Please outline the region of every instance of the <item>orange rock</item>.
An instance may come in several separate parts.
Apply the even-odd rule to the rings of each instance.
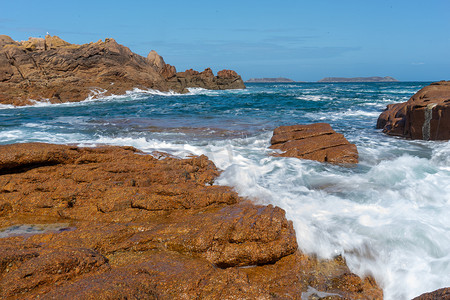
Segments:
[[[446,300],[450,299],[450,287],[448,287],[446,288],[439,289],[433,292],[425,293],[413,299],[414,300]]]
[[[212,185],[220,172],[205,156],[179,159],[157,152],[159,159],[143,153],[132,147],[111,147],[85,148],[37,143],[0,145],[0,228],[23,224],[65,223],[68,230],[44,232],[40,234],[0,238],[0,298],[22,299],[37,298],[51,299],[70,298],[203,298],[220,299],[227,298],[269,299],[276,297],[299,300],[310,287],[348,299],[380,299],[383,294],[371,277],[363,279],[351,273],[342,258],[326,261],[313,258],[299,252],[292,222],[286,219],[284,210],[278,207],[257,205],[239,197],[230,187]]]
[[[380,114],[377,123],[377,128],[382,129],[384,133],[391,135],[399,136],[412,139],[435,140],[450,140],[450,81],[442,81],[430,84],[419,91],[406,102],[388,105],[385,111]]]
[[[335,132],[328,123],[316,123],[315,124],[305,125],[282,126],[275,129],[271,142],[271,149],[278,149],[284,152],[276,155],[286,157],[294,157],[338,164],[358,163],[358,154],[356,146],[348,142],[343,135]]]

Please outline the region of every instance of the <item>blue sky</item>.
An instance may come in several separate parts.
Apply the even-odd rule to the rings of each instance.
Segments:
[[[166,62],[176,66],[178,71],[192,68],[200,70],[210,66],[215,72],[225,68],[234,69],[245,79],[253,77],[287,77],[300,81],[315,81],[324,77],[391,76],[403,81],[421,81],[450,80],[450,0],[408,1],[325,0],[307,1],[202,1],[83,1],[26,1],[17,0],[3,2],[0,14],[0,34],[6,34],[17,40],[24,40],[31,36],[57,35],[70,43],[85,43],[111,37],[143,56],[153,49],[163,56]]]

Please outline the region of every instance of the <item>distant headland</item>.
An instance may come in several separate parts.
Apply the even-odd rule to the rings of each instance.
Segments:
[[[371,77],[355,77],[351,78],[337,77],[327,77],[320,80],[318,82],[326,83],[337,82],[398,82],[398,80],[392,77],[388,76],[382,77],[375,76]]]
[[[287,78],[281,77],[277,77],[279,78],[251,78],[248,80],[244,82],[248,83],[290,83],[295,82],[294,80]]]

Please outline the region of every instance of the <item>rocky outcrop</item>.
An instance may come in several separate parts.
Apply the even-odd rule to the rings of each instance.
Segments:
[[[174,89],[179,86],[183,88],[192,87],[204,88],[205,86],[210,87],[210,89],[218,90],[231,89],[239,89],[243,88],[243,83],[241,78],[235,71],[229,70],[223,70],[218,72],[216,77],[210,68],[206,68],[203,72],[199,72],[191,69],[184,72],[180,72],[175,75],[177,76],[168,77],[168,84],[170,89]]]
[[[177,159],[163,153],[144,154],[132,147],[114,147],[82,148],[71,146],[31,143],[0,146],[0,228],[9,228],[13,225],[26,224],[66,224],[62,230],[0,238],[0,298],[23,299],[35,298],[46,299],[140,298],[151,299],[169,298],[248,299],[300,299],[312,286],[315,290],[339,295],[345,299],[381,299],[382,293],[372,278],[362,279],[351,273],[341,257],[331,260],[319,260],[301,253],[298,249],[292,222],[286,220],[284,211],[278,207],[256,205],[239,197],[231,188],[212,184],[220,172],[205,156]]]
[[[448,288],[443,288],[432,292],[426,293],[423,294],[413,299],[414,300],[443,300],[450,299],[450,287],[446,287]]]
[[[55,36],[48,36],[44,38],[31,38],[27,41],[15,42],[10,37],[2,35],[0,39],[0,103],[4,104],[23,105],[30,104],[32,99],[36,101],[45,100],[54,103],[80,101],[90,96],[96,97],[114,94],[122,94],[135,88],[165,91],[186,92],[188,87],[199,87],[207,89],[227,89],[246,88],[240,76],[233,71],[225,70],[214,76],[211,70],[207,69],[201,73],[188,71],[177,73],[175,67],[165,63],[162,57],[152,50],[146,58],[134,53],[128,48],[119,44],[113,39],[81,45],[71,44]]]
[[[420,90],[406,102],[388,105],[385,111],[379,115],[376,127],[389,135],[399,136],[412,139],[435,140],[450,140],[450,81],[442,81],[433,83]]]
[[[282,153],[274,155],[285,157],[294,157],[338,164],[351,164],[358,163],[358,153],[356,145],[349,143],[347,139],[341,134],[335,132],[328,123],[315,123],[314,124],[306,125],[281,126],[275,129],[271,141],[270,149],[280,149]]]

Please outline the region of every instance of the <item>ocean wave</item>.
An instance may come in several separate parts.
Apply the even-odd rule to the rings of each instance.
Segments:
[[[53,104],[48,100],[50,99],[43,99],[40,101],[31,99],[27,100],[32,103],[31,104],[22,106],[17,106],[9,104],[0,104],[0,109],[17,109],[31,107],[45,107]]]
[[[381,111],[367,111],[360,109],[356,110],[352,109],[347,109],[349,110],[334,112],[333,113],[327,112],[315,112],[307,113],[306,112],[305,117],[311,118],[312,120],[331,121],[339,121],[344,119],[342,118],[351,117],[357,117],[363,119],[368,117],[372,118],[376,118],[380,115]]]
[[[172,96],[180,97],[201,95],[212,96],[217,96],[225,94],[242,94],[248,92],[244,89],[222,90],[210,90],[202,88],[187,88],[188,93],[179,93],[172,91],[162,91],[151,89],[144,89],[134,88],[134,89],[127,91],[123,94],[119,95],[106,95],[108,91],[103,89],[93,89],[88,97],[84,100],[75,102],[51,103],[47,98],[40,101],[30,99],[31,104],[23,106],[18,106],[7,104],[0,104],[0,109],[18,109],[32,107],[64,106],[81,106],[88,105],[92,103],[111,102],[131,101],[136,100],[142,100],[151,96],[174,97]]]
[[[437,146],[433,149],[433,153],[431,161],[435,164],[440,166],[444,168],[448,171],[450,171],[450,141],[446,142],[435,142]],[[450,197],[449,200],[450,202]]]
[[[0,104],[0,110],[8,109],[12,109],[16,108],[16,106],[9,104]]]
[[[305,94],[307,95],[303,95],[295,97],[295,98],[299,100],[310,101],[329,101],[333,99],[333,98],[328,96],[322,95],[311,95]]]
[[[251,153],[247,150],[233,148],[228,150],[221,148],[211,158],[225,169],[217,183],[232,186],[243,196],[265,204],[270,203],[284,208],[289,219],[293,220],[300,248],[307,253],[313,253],[325,258],[330,258],[338,254],[344,255],[351,269],[361,276],[372,274],[382,286],[388,299],[410,299],[431,288],[437,289],[448,283],[450,271],[450,237],[448,233],[450,222],[445,216],[449,200],[450,187],[441,186],[440,182],[450,182],[450,173],[438,164],[430,164],[430,160],[409,155],[404,155],[389,161],[385,159],[373,165],[366,171],[350,171],[342,167],[325,165],[314,162],[292,158],[277,158],[264,155],[264,150],[260,148],[260,154]],[[406,288],[398,289],[398,282],[404,282]],[[423,282],[424,273],[428,273],[427,282]],[[437,273],[429,274],[431,269],[438,269]],[[230,153],[235,153],[233,159],[229,158]]]
[[[107,90],[99,89],[93,89],[90,94],[85,100],[74,102],[52,103],[47,99],[44,99],[40,101],[30,99],[31,104],[22,106],[19,106],[0,104],[0,109],[20,109],[32,107],[64,106],[83,106],[91,103],[120,101],[141,100],[151,95],[160,96],[177,96],[188,95],[186,94],[182,94],[171,91],[167,92],[163,92],[156,90],[150,89],[146,90],[135,88],[132,90],[126,91],[125,94],[119,95],[106,95]]]

